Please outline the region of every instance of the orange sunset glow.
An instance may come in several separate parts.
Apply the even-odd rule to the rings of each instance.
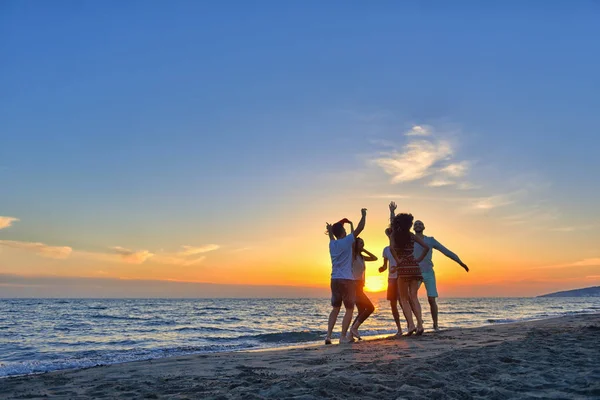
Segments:
[[[221,44],[207,26],[193,26],[194,37],[176,29],[165,38],[164,54],[152,51],[156,38],[131,35],[140,53],[133,52],[117,33],[106,34],[107,41],[84,47],[77,39],[80,26],[67,33],[56,30],[54,39],[36,41],[29,36],[29,21],[13,24],[14,49],[29,49],[3,66],[2,129],[0,155],[0,296],[35,296],[41,284],[50,296],[69,295],[69,279],[123,280],[144,286],[168,282],[230,284],[236,297],[250,294],[244,287],[281,286],[298,294],[319,292],[327,298],[332,266],[324,226],[347,217],[357,225],[362,207],[369,211],[362,236],[366,248],[381,259],[366,264],[367,292],[383,291],[387,273],[379,273],[391,200],[426,224],[425,235],[434,237],[469,265],[469,273],[437,251],[432,256],[442,296],[528,296],[600,284],[600,216],[598,212],[598,112],[598,96],[590,90],[598,75],[591,58],[594,34],[578,38],[583,58],[575,67],[570,55],[557,59],[555,50],[538,59],[530,51],[511,52],[514,43],[498,32],[489,36],[492,46],[476,34],[443,42],[452,28],[440,30],[440,41],[431,38],[417,18],[408,18],[410,26],[390,24],[391,34],[376,22],[357,38],[348,32],[323,41],[329,30],[304,37],[305,22],[297,33],[299,49],[280,43],[282,35],[263,32],[256,43],[237,43],[252,38],[245,29]],[[124,296],[129,294],[105,284],[94,289],[97,296]],[[166,286],[160,297],[180,295]],[[203,44],[193,51],[185,46],[198,41]],[[565,44],[568,55],[577,50]],[[204,296],[201,288],[190,295]],[[207,53],[217,58],[207,63]]]

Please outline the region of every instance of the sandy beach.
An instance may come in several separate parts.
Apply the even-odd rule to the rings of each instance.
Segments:
[[[408,399],[497,399],[520,398],[569,399],[600,398],[600,313],[469,329],[456,329],[396,340],[384,339],[370,340],[349,345],[317,346],[278,350],[221,353],[187,356],[9,378],[0,380],[0,399],[58,398],[63,399],[167,398],[178,399],[288,398],[303,399],[325,398]]]

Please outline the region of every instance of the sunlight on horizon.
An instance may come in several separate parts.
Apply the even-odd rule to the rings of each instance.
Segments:
[[[364,291],[372,293],[385,291],[387,287],[387,275],[383,275],[379,276],[366,276]]]

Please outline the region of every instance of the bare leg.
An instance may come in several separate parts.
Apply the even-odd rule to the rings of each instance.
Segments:
[[[353,324],[351,329],[351,333],[357,337],[358,329],[360,326],[373,312],[375,308],[371,301],[367,297],[368,303],[363,304],[360,312]]]
[[[433,321],[433,326],[435,330],[439,330],[438,321],[438,308],[437,304],[436,299],[435,297],[428,297],[428,301],[430,305],[430,308]]]
[[[410,302],[412,310],[414,313],[417,320],[417,330],[418,332],[423,330],[423,324],[421,308],[418,298],[419,281],[414,280],[409,281],[409,286]]]
[[[407,330],[408,328],[409,333],[414,331],[415,327],[412,315],[411,307],[409,299],[409,295],[408,282],[401,280],[403,279],[398,279],[398,285],[400,300],[401,307],[406,320],[408,325]]]
[[[340,311],[340,307],[333,307],[329,317],[328,323],[328,327],[326,339],[326,343],[331,341],[332,332],[336,323],[338,315]]]
[[[354,309],[352,308],[346,308],[346,310],[342,323],[342,328],[340,340],[341,343],[346,342],[347,342],[347,337],[346,339],[348,329],[352,320],[353,313]]]
[[[360,324],[358,322],[362,313],[365,311],[365,307],[362,302],[357,302],[356,306],[357,308],[357,315],[353,322],[351,326],[353,328],[358,323],[359,326]]]
[[[397,306],[398,302],[397,300],[393,300],[395,301],[390,301],[390,304],[393,316],[398,330],[398,334],[401,334],[402,330],[401,331],[401,326],[399,314]]]

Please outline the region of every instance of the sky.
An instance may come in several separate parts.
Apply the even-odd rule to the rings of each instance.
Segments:
[[[364,246],[380,257],[385,244],[390,200],[425,223],[425,232],[458,254],[470,269],[469,273],[439,253],[434,254],[439,292],[446,297],[493,296],[528,296],[600,284],[599,156],[600,140],[600,4],[596,1],[561,2],[394,2],[323,1],[283,2],[108,1],[96,2],[27,0],[0,3],[0,183],[0,297],[248,296],[327,295],[331,269],[325,224],[346,217],[357,223],[363,206],[368,209]],[[376,271],[382,261],[367,263],[367,290],[384,289],[387,276]]]

